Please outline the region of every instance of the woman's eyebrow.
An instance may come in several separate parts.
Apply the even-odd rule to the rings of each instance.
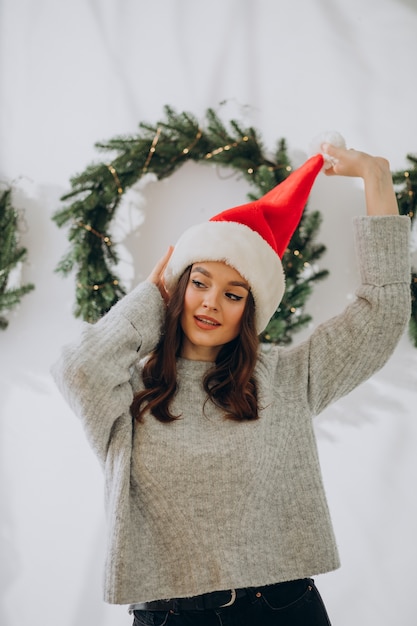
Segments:
[[[199,266],[195,266],[192,270],[192,273],[196,272],[204,275],[209,278],[213,278],[210,272],[204,268]],[[228,285],[233,286],[242,287],[246,289],[248,291],[250,291],[249,285],[245,282],[239,281],[230,281],[229,280]]]
[[[192,270],[192,273],[197,272],[201,273],[206,276],[210,278],[212,278],[212,275],[204,268],[199,266],[195,266]]]
[[[247,283],[239,281],[230,281],[228,284],[232,286],[236,286],[245,288],[248,291],[250,291],[249,285]]]

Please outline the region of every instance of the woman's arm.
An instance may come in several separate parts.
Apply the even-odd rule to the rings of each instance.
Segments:
[[[149,280],[139,285],[120,301],[104,316],[94,324],[84,324],[81,335],[77,341],[63,349],[60,358],[52,369],[52,374],[59,389],[71,408],[81,419],[89,442],[99,458],[104,463],[111,437],[116,428],[120,438],[123,430],[126,446],[131,433],[130,405],[133,399],[131,380],[132,367],[142,357],[149,353],[158,342],[165,313],[164,304],[155,282]]]
[[[364,179],[367,210],[367,215],[354,218],[356,247],[358,255],[361,283],[356,292],[356,299],[344,312],[317,327],[308,340],[284,353],[281,359],[281,367],[287,368],[293,379],[297,378],[293,371],[298,372],[298,379],[303,380],[308,392],[308,403],[313,413],[318,414],[330,403],[349,392],[380,369],[391,355],[408,324],[410,316],[410,264],[409,245],[410,219],[399,215],[388,162],[384,159],[353,150],[340,149],[329,145],[323,145],[324,151],[333,158],[333,166],[327,171],[331,175],[357,176]],[[282,375],[278,367],[277,376]]]

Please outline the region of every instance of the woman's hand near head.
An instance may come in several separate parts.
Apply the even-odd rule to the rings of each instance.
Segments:
[[[365,194],[367,211],[368,215],[398,215],[398,207],[394,189],[390,167],[388,160],[382,157],[375,157],[363,152],[351,149],[339,148],[329,144],[323,144],[322,148],[324,153],[331,157],[332,166],[325,171],[326,175],[337,175],[363,178],[365,186]]]
[[[165,287],[164,278],[164,273],[167,265],[174,249],[174,247],[170,246],[164,256],[158,261],[149,275],[145,281],[156,285],[158,288],[165,302],[167,302],[169,297],[167,291]]]

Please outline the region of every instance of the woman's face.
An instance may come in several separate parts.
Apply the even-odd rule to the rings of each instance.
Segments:
[[[189,280],[184,297],[184,306],[181,318],[181,325],[184,335],[181,356],[193,360],[214,361],[221,347],[235,338],[240,332],[241,322],[249,292],[249,285],[235,269],[222,262],[198,262],[192,266]]]

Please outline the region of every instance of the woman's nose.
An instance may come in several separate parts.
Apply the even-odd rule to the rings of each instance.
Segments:
[[[217,310],[218,308],[217,296],[214,292],[210,291],[212,292],[206,292],[205,295],[203,302],[203,306],[206,308],[212,309],[213,310]]]

